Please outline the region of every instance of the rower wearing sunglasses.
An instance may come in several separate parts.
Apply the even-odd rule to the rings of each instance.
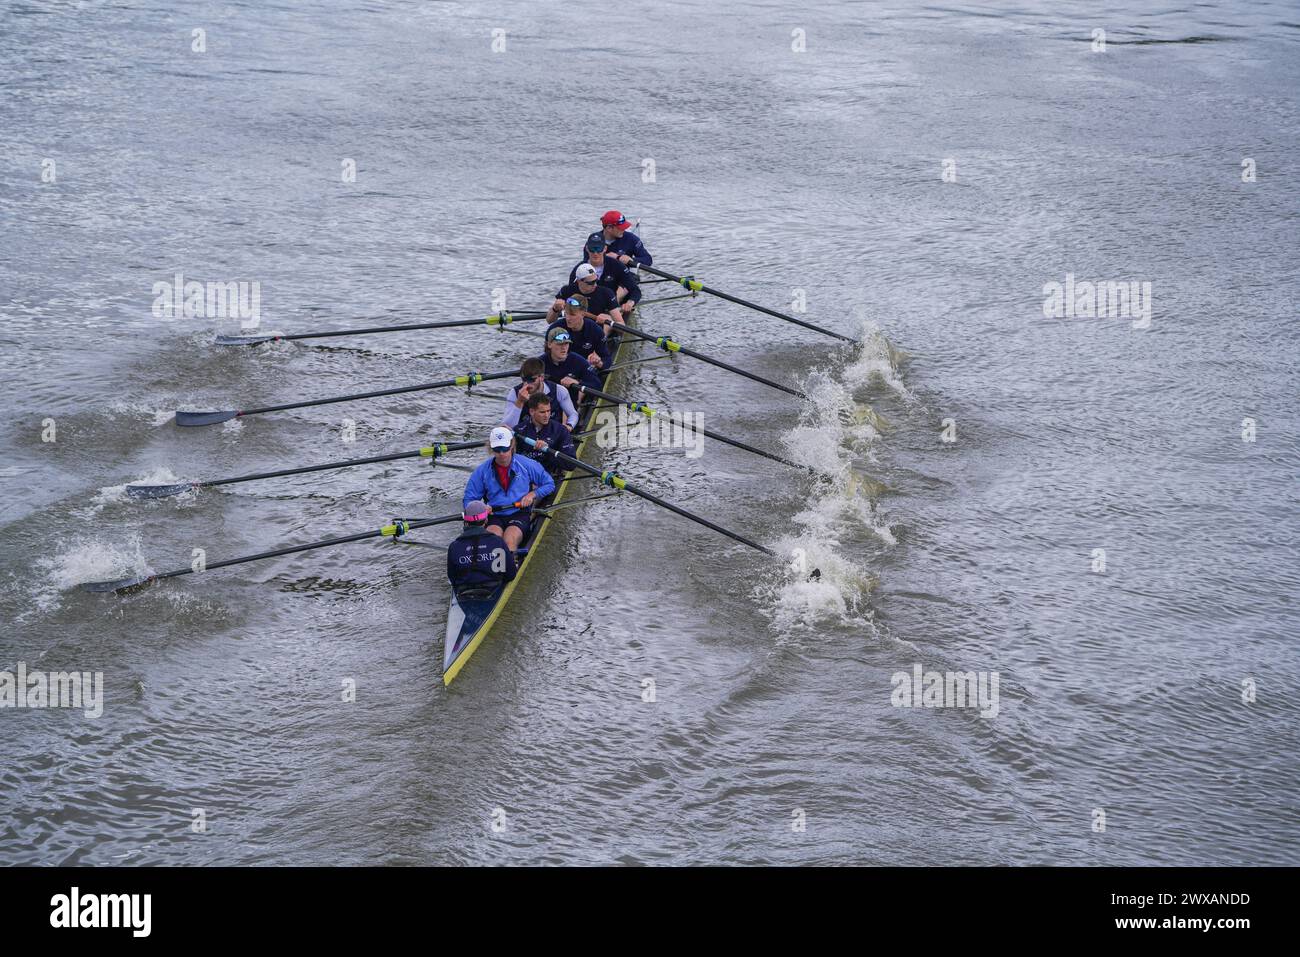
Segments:
[[[570,283],[575,283],[578,271],[585,264],[595,270],[597,284],[614,292],[624,319],[630,314],[642,297],[641,289],[635,275],[616,258],[606,253],[606,244],[600,234],[593,234],[586,243],[586,262],[578,264],[571,271],[569,279]]]
[[[570,352],[572,337],[566,329],[557,327],[548,329],[546,336],[546,350],[541,359],[543,363],[545,377],[549,380],[565,386],[583,386],[600,389],[602,383],[596,371],[587,360]]]
[[[598,322],[586,316],[587,306],[580,297],[570,296],[565,301],[564,316],[552,323],[547,329],[565,329],[571,337],[571,351],[585,358],[597,370],[607,369],[613,363],[606,340],[605,328]]]
[[[524,361],[519,372],[522,382],[507,393],[505,410],[502,420],[504,426],[514,429],[523,417],[527,402],[535,395],[544,394],[550,396],[555,416],[571,432],[578,422],[578,413],[568,390],[553,382],[546,382],[545,367],[541,358],[533,357]]]
[[[594,315],[597,321],[606,329],[615,321],[622,322],[624,317],[622,310],[618,308],[618,301],[614,291],[598,284],[596,268],[588,263],[582,263],[575,268],[572,280],[560,289],[547,314],[547,323],[553,323],[560,317],[567,299],[577,297],[586,301],[586,310]]]

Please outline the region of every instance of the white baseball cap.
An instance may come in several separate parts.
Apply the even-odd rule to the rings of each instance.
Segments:
[[[583,263],[577,267],[575,275],[575,281],[592,278],[596,277],[596,270],[590,263]]]
[[[499,426],[492,429],[489,439],[489,447],[495,451],[501,451],[508,450],[511,446],[513,439],[513,432],[508,428],[503,426]]]

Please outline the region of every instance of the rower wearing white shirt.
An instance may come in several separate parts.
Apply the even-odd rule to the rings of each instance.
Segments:
[[[552,398],[552,409],[558,408],[562,416],[563,425],[572,432],[578,422],[578,413],[568,389],[546,380],[544,364],[539,356],[524,361],[519,372],[522,382],[507,394],[502,424],[512,430],[517,427],[528,399],[535,394],[544,392]]]

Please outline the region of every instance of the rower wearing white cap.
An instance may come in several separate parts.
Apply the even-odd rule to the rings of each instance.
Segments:
[[[560,289],[547,314],[547,323],[554,323],[559,317],[568,298],[575,297],[585,301],[587,311],[594,315],[597,321],[607,330],[613,321],[622,322],[624,318],[614,291],[598,284],[596,268],[588,263],[582,263],[575,267],[572,281]]]
[[[598,285],[605,287],[614,292],[620,304],[619,308],[626,317],[641,299],[642,294],[635,275],[614,256],[606,254],[606,244],[599,234],[593,234],[586,243],[586,262],[575,266],[570,275],[570,283],[576,282],[577,270],[586,264],[594,268]]]
[[[492,511],[485,525],[487,532],[501,536],[512,553],[516,551],[531,527],[533,504],[555,492],[555,481],[542,465],[529,458],[515,455],[515,437],[510,429],[499,426],[492,429],[488,441],[491,456],[478,466],[470,476],[463,497],[463,509],[476,500],[486,501]]]

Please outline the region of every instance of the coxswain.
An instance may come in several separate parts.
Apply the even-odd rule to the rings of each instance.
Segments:
[[[595,370],[587,360],[570,352],[572,337],[565,328],[549,328],[546,335],[546,351],[541,358],[543,362],[545,378],[565,386],[584,386],[599,389],[602,383]]]
[[[488,522],[491,510],[488,504],[479,498],[465,504],[462,512],[464,524],[462,534],[449,544],[447,554],[447,574],[454,592],[459,596],[467,597],[478,594],[486,595],[515,578],[518,568],[516,557],[500,534],[489,529]]]
[[[590,235],[602,238],[607,245],[609,253],[615,256],[624,265],[640,264],[648,266],[653,264],[653,259],[644,246],[640,238],[631,231],[635,227],[618,210],[611,210],[604,213],[601,218],[601,229]]]
[[[584,262],[575,267],[573,280],[560,289],[547,314],[547,323],[553,323],[560,317],[567,299],[577,297],[586,301],[586,309],[607,331],[614,322],[622,322],[624,318],[623,311],[619,307],[615,292],[597,283],[597,272],[594,266]]]
[[[507,393],[505,410],[501,424],[513,430],[524,416],[523,411],[529,398],[540,393],[549,395],[552,400],[552,410],[558,409],[557,420],[570,431],[577,425],[578,412],[567,389],[546,380],[545,367],[541,358],[533,357],[524,361],[519,372],[522,382]]]
[[[613,363],[606,340],[606,330],[596,319],[588,318],[586,305],[580,297],[572,296],[566,299],[563,317],[552,323],[547,329],[564,329],[569,332],[571,339],[571,351],[586,358],[591,365],[598,370],[606,369]]]
[[[536,440],[536,446],[531,446],[526,443],[520,449],[521,453],[541,464],[552,476],[557,478],[570,467],[553,453],[558,452],[568,456],[575,455],[575,446],[569,431],[552,418],[552,402],[545,393],[537,393],[530,398],[527,404],[527,415],[516,430],[517,437]]]
[[[594,268],[598,284],[614,292],[624,319],[632,310],[640,300],[642,295],[637,279],[625,266],[614,257],[606,254],[606,245],[598,233],[588,238],[586,246],[586,264]],[[571,271],[569,279],[570,283],[576,282],[577,269],[584,264],[579,264]]]
[[[486,530],[501,537],[510,551],[515,552],[530,530],[533,504],[555,491],[555,482],[545,468],[528,457],[515,455],[514,433],[509,429],[499,425],[492,429],[488,441],[490,457],[475,469],[467,483],[463,498],[463,508],[467,509],[471,502],[482,499],[491,507],[491,515],[486,523]]]

